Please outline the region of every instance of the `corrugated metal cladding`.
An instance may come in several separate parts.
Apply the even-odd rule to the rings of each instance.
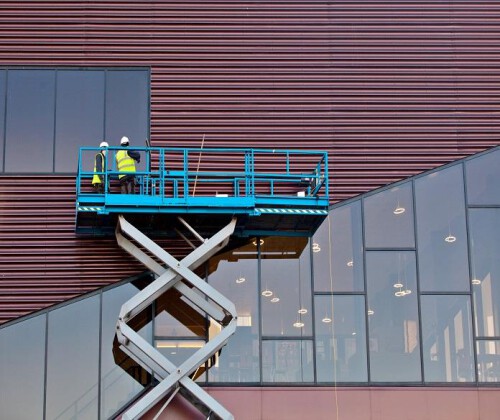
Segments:
[[[333,200],[337,201],[500,143],[500,77],[498,67],[500,52],[500,2],[479,1],[236,1],[0,1],[0,61],[2,65],[83,66],[152,66],[151,138],[154,145],[199,146],[205,133],[205,146],[247,146],[327,149],[330,153]],[[120,253],[112,241],[75,239],[73,233],[73,183],[71,177],[8,177],[0,178],[2,199],[0,212],[1,248],[0,320],[6,320],[123,277],[140,269],[121,265]]]

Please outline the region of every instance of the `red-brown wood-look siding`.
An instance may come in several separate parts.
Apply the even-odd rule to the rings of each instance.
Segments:
[[[481,1],[337,1],[145,1],[48,1],[26,0],[22,1],[0,1],[0,64],[11,66],[152,66],[151,127],[153,146],[199,146],[205,133],[205,146],[241,146],[327,149],[330,154],[333,201],[338,201],[500,143],[500,77],[498,70],[500,55],[500,3]],[[25,177],[0,176],[0,322],[138,272],[139,266],[122,266],[121,255],[113,241],[75,239],[73,232],[73,181],[71,177]]]

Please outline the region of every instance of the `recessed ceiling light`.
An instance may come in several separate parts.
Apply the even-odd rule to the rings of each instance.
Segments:
[[[393,212],[395,215],[400,215],[404,213],[405,212],[405,208],[403,207],[398,206]]]
[[[236,279],[236,283],[239,284],[243,283],[247,280],[246,279],[245,277],[238,277],[240,278]]]
[[[395,288],[402,288],[403,286],[403,284],[399,283],[397,283],[392,286]]]
[[[353,267],[353,261],[351,260],[347,262],[347,266],[349,267]]]
[[[374,314],[374,311],[370,309],[367,311],[367,313],[369,316]]]
[[[481,280],[476,278],[472,280],[472,284],[475,285],[479,285],[481,284]]]
[[[452,235],[448,235],[444,240],[449,243],[452,243],[456,241],[457,239],[456,237]]]
[[[273,292],[267,289],[262,292],[262,296],[267,297],[269,297],[273,295]]]
[[[292,325],[297,328],[302,328],[304,325],[304,323],[299,321],[296,322]]]
[[[331,323],[332,321],[332,319],[327,316],[325,316],[322,320],[323,323]]]
[[[321,251],[321,248],[319,244],[317,243],[313,243],[312,250],[315,254],[316,253]]]
[[[309,311],[305,308],[302,308],[298,310],[298,313],[301,314],[305,314]]]
[[[396,293],[395,291],[395,296],[397,297],[401,297],[405,295],[405,292],[401,291],[397,291]]]
[[[276,297],[274,297],[270,300],[272,303],[276,303],[280,301],[280,298]]]

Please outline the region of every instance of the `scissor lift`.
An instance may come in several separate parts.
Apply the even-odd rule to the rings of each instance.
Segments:
[[[108,148],[105,168],[99,174],[104,178],[104,194],[96,194],[91,187],[93,158],[100,149],[82,148],[80,152],[77,180],[76,231],[79,235],[104,236],[114,234],[120,247],[147,267],[155,276],[155,280],[122,306],[117,323],[117,339],[121,350],[137,363],[160,380],[159,384],[146,394],[122,415],[123,419],[138,419],[168,395],[165,408],[178,391],[209,418],[232,419],[232,414],[194,382],[198,370],[217,355],[236,329],[236,310],[233,304],[193,271],[222,249],[233,239],[257,236],[310,236],[326,216],[328,209],[328,164],[326,152],[256,149],[227,149],[133,148],[141,153],[143,160],[135,175],[137,182],[135,194],[120,194],[117,183],[120,172],[116,170],[114,155],[119,148]],[[161,296],[173,288],[177,290],[180,299],[219,327],[220,333],[207,341],[205,345],[177,367],[150,344],[133,328],[134,318]],[[149,237],[173,237],[179,234],[194,250],[181,260],[176,259]],[[197,248],[179,228],[180,226],[201,243]],[[238,169],[224,170],[214,169],[226,166]]]

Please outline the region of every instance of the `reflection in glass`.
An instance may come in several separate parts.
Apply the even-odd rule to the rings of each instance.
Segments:
[[[3,170],[3,162],[4,146],[5,124],[5,106],[6,84],[6,70],[0,70],[0,172],[4,171]]]
[[[463,176],[461,165],[456,165],[445,169],[433,172],[426,176],[419,178],[415,181],[419,264],[419,271],[422,291],[469,291],[468,264]]]
[[[177,290],[172,288],[158,298],[155,302],[155,309],[156,313],[155,322],[155,337],[199,337],[205,339],[207,332],[207,318],[192,306],[182,299],[180,294]]]
[[[48,419],[87,419],[91,420],[97,418],[98,396],[99,327],[99,305],[100,296],[93,296],[49,312],[48,318],[47,382],[46,411]]]
[[[316,373],[318,382],[360,382],[367,381],[367,361],[365,327],[365,304],[363,296],[315,296],[315,327],[316,349]]]
[[[477,348],[478,378],[478,382],[500,382],[500,341],[496,340],[481,340],[476,342]]]
[[[261,246],[261,288],[262,332],[263,336],[297,336],[312,335],[311,287],[310,266],[310,252],[305,238],[289,238],[269,237]]]
[[[412,186],[411,181],[384,191],[371,195],[364,199],[365,237],[365,243],[366,247],[390,248],[391,247],[414,247],[413,205]]]
[[[145,140],[149,135],[149,72],[145,70],[128,71],[114,70],[110,70],[106,72],[106,121],[105,134],[106,138],[110,144],[118,145],[122,136],[127,136],[130,140],[130,146],[145,146]],[[144,155],[141,160],[141,165],[145,161]]]
[[[54,124],[55,100],[55,70],[9,70],[8,75],[6,133],[5,172],[53,172]],[[36,158],[28,158],[35,155]]]
[[[500,205],[500,149],[495,150],[482,156],[466,161],[467,193],[469,205]]]
[[[210,259],[209,265],[209,283],[235,304],[238,317],[236,331],[223,349],[216,365],[209,370],[209,382],[260,382],[259,363],[259,327],[258,296],[257,267],[257,251],[254,245],[250,244]]]
[[[492,208],[488,209],[469,209],[469,221],[471,244],[472,286],[475,309],[475,316],[476,332],[478,336],[500,336],[500,209]]]
[[[328,218],[320,227],[313,238],[314,288],[316,292],[362,291],[364,290],[363,271],[361,210],[360,199],[350,204],[338,207],[330,211]]]
[[[179,366],[199,350],[205,345],[205,341],[197,340],[155,340],[155,347],[170,361],[176,366]],[[194,377],[198,380],[204,380],[205,365],[201,365],[194,373]]]
[[[369,347],[371,380],[375,382],[408,382],[421,380],[417,297],[416,290],[416,276],[415,255],[413,251],[390,252],[374,251],[367,251],[366,256],[366,261],[368,296],[368,306],[371,312],[369,318]]]
[[[263,359],[262,364],[263,378],[263,382],[294,383],[309,382],[313,382],[314,378],[313,373],[313,350],[312,341],[298,340],[264,340],[262,343],[262,355]]]
[[[57,74],[57,85],[55,147],[55,172],[76,172],[79,147],[90,146],[97,147],[104,138],[104,71],[91,71],[59,70]],[[93,159],[83,163],[83,169],[93,171]]]
[[[103,293],[102,304],[101,373],[101,418],[109,418],[114,414],[126,403],[144,389],[144,385],[150,382],[150,376],[140,368],[127,356],[117,348],[117,342],[115,341],[116,325],[121,306],[141,289],[144,285],[139,288],[132,283],[128,283],[109,290]],[[149,316],[145,313],[136,317],[143,325],[140,331],[141,336],[151,343],[152,330],[151,323],[151,312],[149,308]]]
[[[155,317],[155,336],[166,337],[179,337],[200,336],[204,336],[205,323],[201,324],[197,322],[192,322],[188,321],[190,325],[187,326],[181,323],[178,319],[164,310]]]
[[[16,323],[0,330],[0,413],[0,417],[4,419],[29,420],[43,418],[44,376],[45,356],[45,338],[46,316],[42,315]]]
[[[421,300],[422,328],[424,364],[424,376],[426,382],[471,382],[475,380],[474,369],[470,300],[469,296],[422,295]]]

